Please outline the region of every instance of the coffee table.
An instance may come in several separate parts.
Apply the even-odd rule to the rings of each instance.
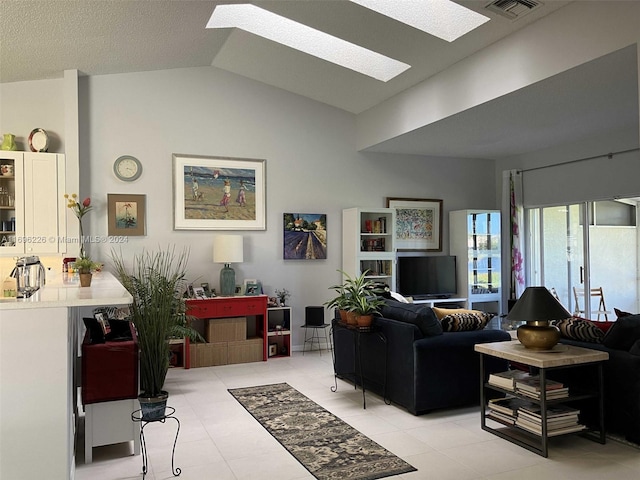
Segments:
[[[551,351],[543,352],[527,349],[517,341],[476,344],[474,349],[481,355],[481,425],[482,429],[545,457],[548,456],[549,438],[547,424],[547,410],[549,406],[587,400],[597,402],[598,420],[597,428],[586,428],[581,434],[602,444],[606,442],[604,422],[604,397],[603,362],[609,359],[608,353],[574,346],[558,344]],[[494,428],[487,425],[486,416],[487,392],[491,390],[526,399],[532,403],[540,406],[541,418],[541,435],[537,435],[514,425],[505,425],[499,428]],[[541,397],[536,399],[489,384],[485,380],[484,360],[486,356],[501,358],[539,369]],[[559,369],[575,368],[576,367],[593,367],[597,372],[597,388],[593,391],[573,391],[569,384],[569,396],[561,399],[546,399],[547,374]]]

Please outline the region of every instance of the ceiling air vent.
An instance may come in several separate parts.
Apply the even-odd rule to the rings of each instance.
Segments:
[[[495,12],[512,20],[518,19],[543,5],[542,2],[535,0],[495,0],[484,7],[493,12]]]

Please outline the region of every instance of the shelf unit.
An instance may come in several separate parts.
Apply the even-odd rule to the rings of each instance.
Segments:
[[[343,240],[342,249],[343,255],[342,270],[351,276],[357,276],[368,270],[367,278],[388,285],[392,290],[396,290],[396,251],[393,230],[395,223],[395,209],[387,208],[350,208],[343,210]]]
[[[580,434],[601,444],[605,444],[604,409],[604,385],[603,362],[608,359],[608,353],[571,346],[564,351],[550,356],[544,352],[529,351],[522,348],[518,341],[477,344],[474,349],[480,353],[480,375],[483,380],[481,391],[481,425],[482,429],[542,456],[548,457],[549,437],[547,423],[547,408],[553,405],[572,404],[579,402],[595,402],[597,406],[597,425],[588,425],[586,429],[578,432],[564,434]],[[540,398],[537,399],[488,383],[484,360],[488,356],[500,358],[537,368],[539,372],[541,393]],[[491,420],[499,424],[501,428],[493,428],[487,424],[487,403],[490,396],[490,391],[523,399],[540,407],[541,419],[541,434],[536,434],[517,426],[491,418]],[[569,395],[563,398],[547,399],[545,394],[548,375],[560,370],[573,369],[579,367],[595,369],[595,384],[592,391],[575,391],[569,383]]]
[[[450,212],[450,254],[456,256],[457,272],[458,294],[468,298],[468,308],[490,312],[498,315],[502,313],[501,285],[501,216],[498,210],[461,210]]]
[[[267,308],[267,329],[268,358],[281,357],[288,357],[291,353],[291,307],[285,306],[279,307],[271,307]],[[271,352],[272,345],[275,345],[275,353]],[[278,325],[282,328],[277,328]]]
[[[66,204],[63,196],[65,188],[65,156],[61,154],[8,151],[0,151],[0,165],[13,165],[13,175],[0,175],[0,185],[2,192],[0,199],[0,250],[0,255],[41,254],[62,253],[66,251]]]

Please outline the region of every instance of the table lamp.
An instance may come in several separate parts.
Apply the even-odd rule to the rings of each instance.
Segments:
[[[243,239],[242,235],[218,235],[214,237],[213,248],[213,261],[216,263],[223,263],[224,266],[220,272],[220,295],[225,296],[233,296],[235,292],[235,271],[230,267],[230,263],[241,263],[243,260]]]
[[[525,347],[534,350],[549,350],[559,342],[560,333],[557,327],[549,325],[550,321],[568,318],[572,316],[545,287],[527,287],[508,314],[507,319],[515,321],[523,321],[527,323],[517,328],[517,338]]]

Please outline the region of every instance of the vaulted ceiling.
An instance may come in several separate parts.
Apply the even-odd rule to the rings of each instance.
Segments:
[[[461,4],[490,17],[490,21],[451,43],[447,42],[346,0],[270,0],[250,2],[270,11],[409,64],[411,68],[389,82],[382,82],[238,29],[205,29],[206,24],[217,4],[248,2],[205,0],[19,0],[0,2],[0,83],[61,77],[65,69],[78,69],[83,76],[191,67],[213,66],[358,114],[411,87],[570,3],[566,1],[548,1],[520,18],[512,20],[484,8],[489,0],[455,0]],[[578,116],[609,124],[638,120],[636,51],[603,58],[601,64],[593,62],[510,95],[379,145],[376,150],[429,155],[493,158],[525,152],[556,141],[559,132],[547,126]],[[572,125],[564,134],[564,138],[588,134],[589,125]],[[473,132],[460,142],[459,131]],[[526,116],[521,110],[526,103]],[[635,94],[635,103],[628,99]]]

